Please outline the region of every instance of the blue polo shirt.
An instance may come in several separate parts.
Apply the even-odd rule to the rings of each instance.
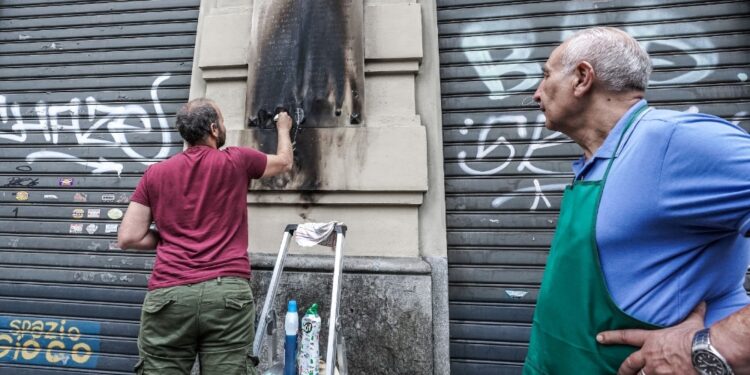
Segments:
[[[750,260],[750,239],[744,236],[750,231],[750,135],[739,127],[715,116],[656,109],[651,109],[626,132],[604,189],[596,223],[596,236],[602,268],[612,298],[623,311],[641,320],[660,325],[672,325],[682,321],[700,301],[707,301],[706,325],[711,325],[750,303],[743,284]],[[577,178],[588,180],[601,179],[629,115],[648,103],[642,99],[623,116],[591,159],[580,159],[572,164]]]

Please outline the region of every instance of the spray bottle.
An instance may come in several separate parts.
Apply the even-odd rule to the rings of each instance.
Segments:
[[[297,304],[295,300],[290,300],[288,303],[288,307],[285,319],[285,352],[284,375],[297,375],[296,362],[297,340],[297,336],[299,325],[299,318],[297,310]]]
[[[302,320],[302,330],[298,363],[299,369],[299,375],[319,375],[319,335],[321,328],[321,318],[318,313],[318,305],[314,303],[307,311]]]

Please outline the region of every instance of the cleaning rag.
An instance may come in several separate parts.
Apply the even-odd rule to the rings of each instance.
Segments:
[[[332,235],[336,224],[343,224],[332,221],[333,222],[321,223],[307,223],[299,224],[294,234],[294,237],[297,244],[304,247],[310,247],[316,245],[335,247],[336,243],[336,235]]]

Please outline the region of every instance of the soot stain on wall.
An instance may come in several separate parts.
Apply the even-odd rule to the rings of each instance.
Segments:
[[[304,110],[304,125],[310,127],[332,127],[339,123],[337,117],[341,116],[347,94],[347,84],[352,90],[352,106],[361,109],[356,103],[361,96],[357,89],[355,68],[347,64],[348,17],[345,13],[345,0],[292,0],[284,2],[274,2],[274,7],[269,11],[272,22],[263,22],[269,28],[263,31],[263,38],[255,65],[255,81],[250,89],[252,98],[249,107],[249,127],[273,127],[272,118],[278,107],[287,108],[296,119]]]
[[[315,136],[315,132],[309,129],[300,128],[291,130],[293,131],[298,130],[298,137],[305,137],[306,142],[296,142],[294,148],[294,165],[292,171],[275,177],[257,180],[263,188],[275,190],[280,190],[291,185],[297,190],[301,190],[303,200],[313,203],[313,192],[319,189],[322,184],[319,178],[320,162],[320,146],[321,140]],[[275,153],[277,144],[277,133],[276,129],[264,128],[257,128],[254,132],[253,137],[257,140],[259,149],[264,152],[269,153]]]
[[[292,172],[261,183],[264,188],[276,190],[290,187],[302,191],[303,199],[313,201],[313,192],[321,186],[319,174],[321,145],[316,131],[305,131],[310,128],[333,127],[343,124],[360,124],[363,97],[358,79],[363,72],[356,62],[360,52],[348,51],[349,34],[354,32],[349,29],[348,0],[291,0],[283,1],[273,0],[260,24],[261,31],[254,77],[249,88],[248,117],[248,127],[256,129],[256,139],[262,151],[269,153],[276,153],[276,132],[272,117],[282,108],[288,110],[294,121],[292,139],[295,145],[294,159],[295,165]]]

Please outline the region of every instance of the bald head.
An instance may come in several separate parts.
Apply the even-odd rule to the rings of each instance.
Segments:
[[[623,31],[610,27],[594,27],[577,32],[563,43],[562,48],[561,61],[564,72],[568,73],[573,71],[578,63],[585,61],[592,65],[598,82],[606,89],[614,92],[645,91],[652,71],[651,61],[647,53],[634,38]]]

